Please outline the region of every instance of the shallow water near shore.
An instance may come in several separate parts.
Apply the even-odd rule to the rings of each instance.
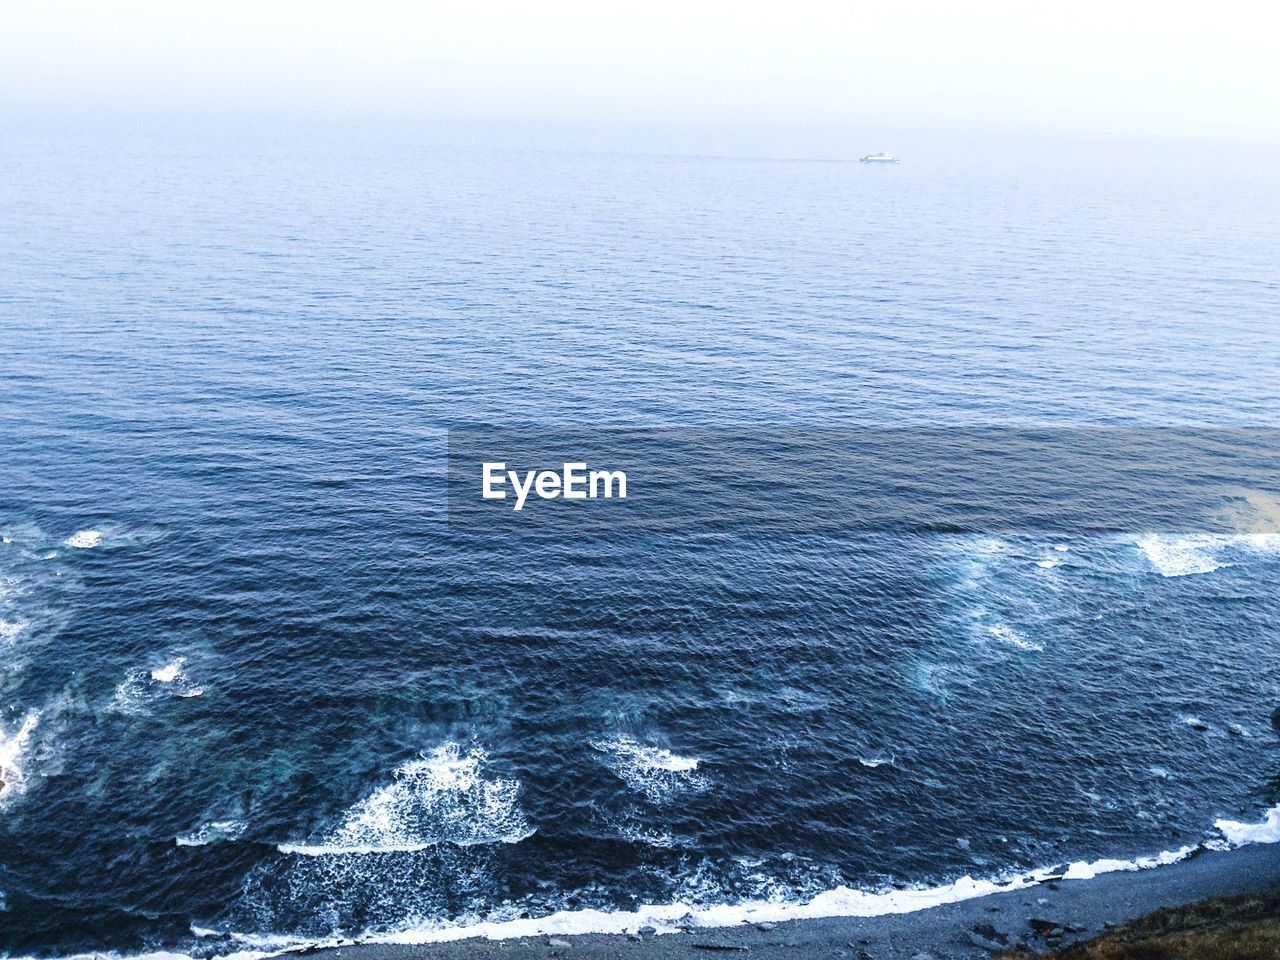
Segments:
[[[206,128],[137,122],[129,131],[31,121],[6,140],[0,256],[0,448],[0,950],[14,954],[170,951],[200,955],[346,936],[413,940],[561,914],[596,930],[651,904],[700,913],[886,910],[1036,871],[1170,854],[1205,841],[1272,840],[1280,745],[1268,719],[1280,693],[1280,540],[1268,520],[1278,489],[1214,491],[1207,507],[1247,514],[1235,533],[633,531],[557,537],[485,536],[447,523],[446,428],[465,423],[741,428],[745,424],[1275,425],[1280,414],[1280,346],[1274,333],[1277,167],[1265,156],[1131,145],[909,141],[893,169],[858,168],[848,135],[776,131],[692,142],[685,133],[452,127]]]

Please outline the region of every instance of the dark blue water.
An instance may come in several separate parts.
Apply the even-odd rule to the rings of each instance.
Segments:
[[[334,125],[118,118],[13,122],[0,143],[0,888],[0,950],[15,954],[168,950],[207,954],[331,936],[388,934],[573,911],[809,902],[841,886],[871,893],[1170,850],[1216,837],[1216,819],[1256,820],[1280,799],[1280,746],[1267,720],[1280,692],[1280,488],[1222,491],[1243,519],[1238,535],[1043,532],[880,534],[685,529],[558,537],[482,536],[447,523],[445,431],[454,425],[725,427],[756,425],[1276,425],[1280,417],[1280,165],[1274,152],[1202,146],[900,138],[901,165],[875,169],[847,161],[880,145],[854,133],[493,128],[386,122]]]

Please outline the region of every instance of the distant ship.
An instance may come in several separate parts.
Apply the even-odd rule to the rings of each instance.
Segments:
[[[860,162],[865,163],[897,163],[898,159],[890,154],[885,152],[881,152],[864,156],[860,158]]]

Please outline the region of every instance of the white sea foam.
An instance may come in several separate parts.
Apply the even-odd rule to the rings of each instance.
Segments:
[[[175,696],[186,698],[201,696],[204,691],[202,687],[192,682],[184,671],[187,662],[185,657],[178,657],[159,668],[153,669],[150,673],[151,680],[157,683],[168,685]]]
[[[605,755],[604,764],[632,789],[642,794],[652,802],[661,803],[678,793],[703,788],[706,784],[705,778],[697,772],[701,761],[696,758],[680,756],[667,749],[641,743],[628,736],[619,736],[610,740],[592,742],[592,747]]]
[[[25,716],[15,732],[8,734],[0,727],[0,799],[6,798],[21,791],[26,785],[26,777],[23,768],[24,755],[29,745],[32,734],[39,721],[39,713],[32,709]]]
[[[280,853],[310,857],[364,856],[376,854],[418,852],[437,845],[432,842],[389,841],[384,843],[372,844],[346,844],[337,842],[313,844],[297,843],[277,843],[277,849]]]
[[[134,713],[143,710],[148,702],[166,697],[186,699],[202,696],[205,688],[191,679],[185,671],[187,659],[179,656],[159,667],[132,672],[116,688],[112,706],[117,712]]]
[[[520,787],[518,780],[484,777],[487,754],[476,746],[466,750],[455,742],[448,742],[395,770],[392,781],[352,806],[338,828],[320,843],[280,844],[277,848],[283,853],[307,856],[333,856],[416,851],[440,844],[464,846],[519,842],[533,833],[518,803]]]
[[[541,917],[427,926],[371,936],[369,942],[421,944],[477,937],[492,939],[589,933],[629,934],[644,926],[652,926],[660,933],[670,933],[693,927],[723,927],[752,923],[835,917],[867,917],[906,913],[995,893],[1027,888],[1049,879],[1080,880],[1111,872],[1142,870],[1179,861],[1195,850],[1188,847],[1134,860],[1106,860],[1072,863],[1063,870],[1045,869],[1011,876],[980,880],[967,875],[942,886],[867,891],[838,885],[805,901],[763,900],[708,905],[677,901],[669,904],[645,904],[632,911],[568,910]]]
[[[944,559],[955,575],[950,591],[955,595],[953,607],[958,623],[976,645],[988,645],[993,640],[1022,651],[1039,652],[1046,648],[1038,635],[1046,621],[1045,606],[1056,602],[1054,596],[1045,596],[1045,591],[1056,591],[1058,578],[1040,572],[1061,566],[1067,547],[1022,538],[1010,539],[962,536],[944,539]]]
[[[892,766],[895,762],[892,756],[877,755],[871,757],[859,758],[859,762],[862,766],[870,768],[877,768],[883,766]]]
[[[1268,811],[1261,823],[1252,824],[1224,819],[1220,819],[1214,824],[1231,845],[1237,846],[1260,843],[1265,844],[1280,842],[1280,805]]]
[[[669,831],[648,827],[640,826],[625,822],[611,824],[620,837],[630,843],[641,844],[662,849],[670,849],[676,845],[676,837]]]
[[[192,934],[199,937],[227,937],[241,949],[208,960],[256,960],[286,952],[363,943],[416,945],[480,938],[499,940],[540,936],[569,936],[579,934],[628,934],[650,925],[659,935],[699,928],[726,927],[754,923],[837,917],[870,917],[908,913],[997,893],[1025,890],[1050,880],[1087,880],[1107,873],[1140,871],[1175,863],[1191,855],[1198,848],[1189,846],[1133,860],[1105,859],[988,878],[965,876],[941,886],[864,890],[840,885],[805,900],[761,899],[719,904],[681,900],[664,904],[640,904],[636,909],[612,911],[592,908],[559,911],[540,917],[489,919],[470,918],[365,934],[354,939],[332,938],[318,941],[211,930],[193,926]],[[129,960],[187,960],[181,954],[144,954]]]
[[[1067,553],[1070,549],[1069,545],[1061,544],[1056,544],[1051,547],[1054,555],[1046,555],[1036,561],[1036,566],[1042,569],[1052,569],[1061,566],[1065,560],[1061,555]]]
[[[1209,573],[1219,569],[1224,565],[1216,558],[1214,538],[1207,535],[1181,537],[1164,535],[1150,535],[1138,539],[1137,544],[1147,558],[1153,568],[1164,577],[1176,577]]]
[[[252,935],[234,935],[234,941],[248,944],[250,948],[221,954],[206,954],[202,952],[198,958],[174,951],[156,951],[134,954],[122,954],[114,951],[72,955],[68,960],[262,960],[285,953],[301,951],[313,946],[340,946],[349,942],[336,940],[317,945],[310,942],[299,942],[296,938],[278,937],[259,938]],[[13,957],[10,960],[36,960],[35,956]],[[222,936],[218,932],[206,931],[205,936]]]
[[[1280,553],[1280,534],[1274,533],[1250,533],[1235,536],[1231,538],[1232,545],[1239,546],[1256,553],[1267,554],[1275,554]]]
[[[1152,534],[1139,537],[1136,543],[1154,569],[1164,577],[1176,577],[1211,573],[1230,565],[1233,560],[1244,559],[1250,554],[1274,554],[1280,552],[1280,534],[1268,533],[1243,533],[1239,534],[1202,534],[1186,535]]]
[[[185,664],[185,659],[180,657],[171,661],[163,667],[153,669],[150,673],[151,679],[157,682],[164,683],[171,683],[181,676],[182,668]]]
[[[131,713],[138,711],[145,696],[146,688],[143,675],[135,672],[127,677],[117,685],[110,709],[120,712]]]
[[[1193,846],[1185,846],[1174,851],[1163,852],[1154,856],[1140,858],[1133,860],[1105,859],[1090,862],[1080,861],[1070,864],[1062,875],[1064,880],[1082,880],[1091,879],[1101,874],[1126,871],[1135,871],[1175,863],[1187,857],[1197,849]]]
[[[248,825],[243,820],[220,820],[203,824],[191,833],[175,838],[175,845],[180,846],[204,846],[214,842],[235,840],[241,836]]]
[[[78,549],[89,549],[99,546],[103,539],[100,531],[93,529],[83,529],[77,531],[63,541],[65,546]]]
[[[991,575],[991,567],[1009,552],[1010,544],[1002,539],[991,537],[962,537],[957,540],[947,541],[949,551],[958,551],[959,571],[961,575],[961,585],[970,589],[979,588]]]
[[[1043,646],[1027,639],[1021,632],[1004,624],[995,624],[988,627],[988,634],[994,638],[1024,651],[1043,651]]]

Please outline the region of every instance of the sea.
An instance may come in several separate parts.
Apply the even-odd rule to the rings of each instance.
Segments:
[[[898,912],[1044,879],[1159,866],[1203,848],[1280,839],[1280,474],[1224,470],[1196,488],[1223,525],[1041,522],[912,523],[910,498],[884,480],[903,524],[813,524],[801,495],[780,523],[716,522],[716,502],[666,502],[676,522],[614,526],[596,503],[589,528],[455,517],[447,480],[450,437],[478,430],[501,439],[569,429],[603,447],[693,436],[704,454],[723,436],[768,462],[784,436],[966,436],[991,429],[1088,438],[1120,431],[1201,431],[1267,454],[1280,413],[1280,148],[1258,145],[873,130],[505,123],[388,116],[355,118],[52,112],[7,117],[0,149],[0,953],[11,956],[174,953],[203,958],[346,940],[409,942]],[[1097,488],[1089,470],[1051,470],[1056,487],[1084,496]],[[1144,484],[1154,498],[1181,473],[1175,462]],[[886,148],[899,164],[857,163]]]

